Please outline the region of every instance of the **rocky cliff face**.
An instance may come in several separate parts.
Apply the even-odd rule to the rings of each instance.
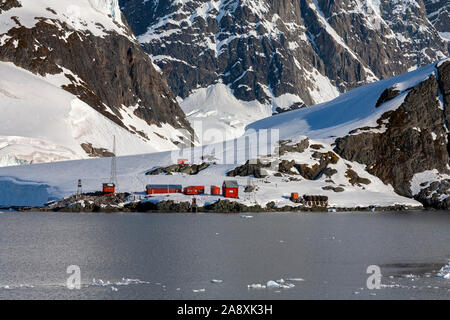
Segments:
[[[309,105],[331,99],[337,94],[375,80],[393,76],[432,62],[449,54],[447,45],[427,18],[423,0],[394,1],[324,0],[285,0],[281,1],[259,0],[195,0],[179,2],[131,0],[121,0],[122,9],[139,40],[168,77],[168,83],[178,97],[185,98],[196,89],[222,82],[231,88],[235,97],[245,101],[257,100],[262,103],[270,104],[278,97],[288,94],[297,96],[281,106],[288,109],[294,100]]]
[[[176,130],[192,130],[163,76],[156,70],[150,58],[139,45],[120,12],[117,1],[95,1],[91,0],[75,1],[49,1],[7,0],[0,3],[0,61],[9,62],[43,77],[50,75],[62,75],[66,80],[62,87],[118,125],[151,144],[165,140],[168,149],[181,142],[177,135],[167,136],[157,129],[167,125]],[[154,134],[148,130],[152,125],[155,129]],[[180,131],[179,136],[184,136]]]
[[[424,4],[425,4],[429,20],[435,27],[438,31],[443,32],[450,32],[450,2],[447,0],[424,0]]]
[[[447,0],[425,0],[426,9],[428,14],[428,17],[430,21],[434,26],[439,33],[442,39],[447,42],[448,47],[450,52],[450,2]]]
[[[450,118],[450,60],[437,65],[436,73],[415,87],[407,89],[409,92],[401,106],[394,111],[387,111],[378,121],[378,128],[361,128],[352,132],[347,136],[337,139],[335,151],[346,159],[359,162],[365,164],[370,173],[379,177],[382,181],[393,185],[397,193],[406,196],[415,197],[426,205],[441,208],[449,208],[450,202],[450,190],[448,181],[450,172],[450,150],[448,125]],[[383,93],[384,98],[381,102],[390,99]]]

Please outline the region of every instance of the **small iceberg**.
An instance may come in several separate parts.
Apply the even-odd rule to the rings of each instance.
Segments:
[[[223,280],[213,279],[212,278],[211,283],[219,284],[217,283],[223,283]]]
[[[265,285],[259,284],[253,284],[246,286],[250,289],[265,289],[266,287]]]
[[[279,280],[275,280],[277,281],[271,280],[267,281],[265,285],[261,284],[253,284],[246,286],[250,289],[290,289],[295,287],[294,283],[289,283],[284,280],[285,279],[281,279]]]
[[[436,276],[445,279],[450,279],[450,264],[448,264],[440,269],[440,270]]]
[[[290,278],[288,279],[287,280],[287,281],[292,282],[301,282],[306,281],[302,278]]]

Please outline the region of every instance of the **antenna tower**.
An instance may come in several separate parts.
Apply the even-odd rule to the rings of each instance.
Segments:
[[[114,135],[113,140],[113,156],[111,160],[111,172],[110,183],[115,184],[113,185],[117,186],[117,174],[116,155],[116,139]]]

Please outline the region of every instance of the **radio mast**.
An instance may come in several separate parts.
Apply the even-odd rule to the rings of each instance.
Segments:
[[[111,172],[110,183],[114,184],[117,188],[117,173],[116,154],[116,139],[114,135],[113,138],[113,156],[111,160]]]

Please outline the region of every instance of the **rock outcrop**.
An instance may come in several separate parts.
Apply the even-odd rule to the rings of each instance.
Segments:
[[[172,165],[165,167],[160,167],[149,171],[144,174],[148,175],[153,175],[168,174],[179,173],[191,175],[195,175],[204,170],[208,168],[211,165],[208,163],[203,163],[199,164],[186,165],[178,164]]]
[[[4,11],[0,17],[0,61],[13,63],[17,66],[43,77],[60,76],[60,86],[121,127],[151,144],[158,140],[159,145],[166,141],[168,148],[193,140],[193,131],[177,102],[164,77],[153,64],[150,57],[143,51],[127,24],[118,7],[111,7],[117,2],[105,3],[101,8],[101,1],[94,4],[85,0],[81,2],[69,0],[51,3],[41,0],[37,1],[23,0],[1,1],[0,12]],[[169,126],[174,129],[173,136],[162,136],[158,128]],[[102,154],[87,152],[97,156]],[[88,145],[92,141],[83,141]]]
[[[447,45],[428,18],[423,0],[412,0],[407,3],[396,1],[318,0],[257,1],[237,0],[220,1],[196,0],[177,2],[129,0],[120,0],[122,9],[138,39],[168,77],[168,83],[178,97],[185,98],[197,89],[221,82],[229,86],[238,99],[246,101],[257,100],[263,103],[273,103],[274,109],[279,107],[273,98],[288,94],[298,96],[296,103],[309,105],[331,99],[339,92],[343,92],[369,82],[407,72],[411,68],[428,64],[449,54]],[[283,105],[280,109],[290,109],[290,105]]]
[[[415,196],[411,190],[411,181],[414,175],[429,170],[436,170],[444,175],[450,173],[449,161],[450,157],[448,124],[450,119],[450,60],[437,65],[436,76],[432,75],[427,79],[416,86],[410,89],[404,101],[397,110],[388,112],[383,115],[385,130],[381,132],[371,132],[355,133],[336,140],[335,151],[343,158],[365,164],[368,172],[380,178],[383,182],[391,184],[400,195],[411,197]],[[424,199],[423,195],[418,195],[419,199],[428,206],[431,202]],[[429,191],[425,190],[425,194]]]
[[[447,0],[424,0],[425,5],[429,19],[441,36],[447,43],[450,51],[450,2]]]

